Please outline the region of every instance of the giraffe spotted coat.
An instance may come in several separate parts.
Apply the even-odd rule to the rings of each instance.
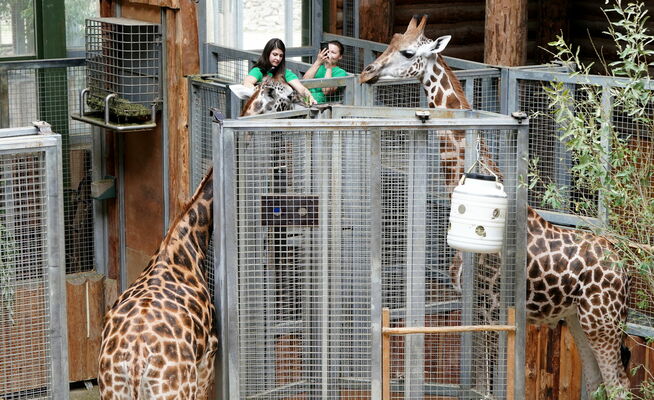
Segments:
[[[215,329],[215,311],[205,277],[201,267],[209,241],[213,223],[213,174],[209,172],[185,209],[172,225],[167,235],[145,269],[128,289],[124,291],[105,317],[99,361],[99,386],[102,400],[137,399],[207,399],[213,379],[214,361],[218,341]]]

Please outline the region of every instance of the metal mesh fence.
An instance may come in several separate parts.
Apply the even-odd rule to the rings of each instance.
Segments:
[[[239,391],[237,398],[283,398],[303,395],[309,398],[370,398],[376,366],[373,361],[380,351],[373,343],[378,306],[389,307],[394,327],[482,325],[506,324],[514,306],[516,221],[515,202],[509,211],[506,238],[507,248],[503,257],[488,255],[479,259],[464,258],[465,273],[461,290],[455,290],[449,274],[457,254],[446,245],[450,191],[439,154],[450,137],[449,131],[380,128],[378,138],[371,129],[357,127],[355,120],[353,127],[294,131],[292,127],[234,131],[234,152],[220,162],[236,171],[233,178],[228,178],[225,215],[235,214],[234,247],[226,249],[227,285],[238,289],[228,296],[228,307],[237,307],[238,320],[228,331],[238,337],[238,365],[229,366],[239,372],[235,382]],[[507,334],[490,332],[460,333],[394,339],[391,353],[393,398],[416,399],[431,396],[456,396],[467,399],[507,397]],[[509,198],[515,198],[517,175],[517,132],[502,130],[478,130],[504,179]],[[375,236],[380,238],[380,270],[374,270],[371,249]],[[372,210],[379,210],[381,218],[377,226]],[[380,183],[378,196],[373,190],[377,178]],[[372,151],[378,144],[380,153]]]
[[[53,285],[51,273],[53,263],[51,250],[58,230],[50,215],[58,211],[52,201],[52,176],[58,170],[46,162],[46,151],[18,145],[10,139],[0,138],[0,333],[0,397],[4,399],[55,398],[58,389],[53,387],[53,377],[61,372],[54,370],[53,357],[59,357],[52,352],[60,347],[52,342],[52,335],[62,335],[54,326],[53,312],[60,313],[59,305],[51,303],[52,292],[61,294],[61,289]],[[55,156],[56,152],[52,151],[49,156]]]
[[[382,81],[372,85],[372,105],[376,106],[395,107],[428,107],[428,99],[423,88],[421,83],[415,79],[403,79],[395,81]],[[465,95],[473,109],[494,112],[500,112],[500,89],[499,72],[497,77],[491,76],[478,77],[470,76],[467,72],[465,77],[460,79]],[[363,99],[363,102],[370,101],[369,99]]]
[[[91,129],[89,125],[70,119],[69,112],[79,109],[79,93],[85,86],[85,68],[81,65],[84,60],[68,60],[68,67],[52,68],[47,61],[35,62],[31,67],[28,62],[24,67],[0,71],[0,80],[6,80],[7,93],[0,93],[0,97],[7,100],[6,121],[1,121],[4,127],[31,126],[32,121],[41,120],[51,123],[53,131],[62,134],[64,167],[63,172],[65,199],[64,203],[66,252],[66,273],[75,273],[94,269],[95,253],[93,219],[93,203],[90,190],[92,166],[90,143]]]
[[[527,112],[530,116],[530,130],[529,153],[532,163],[532,169],[542,180],[544,184],[535,186],[528,192],[528,201],[531,206],[541,209],[566,213],[572,210],[571,204],[584,198],[598,200],[595,194],[582,192],[575,187],[570,171],[574,164],[573,156],[566,150],[560,138],[563,133],[555,123],[550,112],[549,105],[550,101],[544,88],[551,84],[547,81],[525,80],[518,80],[518,87],[519,109]],[[547,183],[560,188],[566,188],[564,202],[558,208],[546,202],[544,198]],[[566,87],[574,92],[576,86],[571,84]],[[582,93],[575,92],[576,98],[581,99]]]

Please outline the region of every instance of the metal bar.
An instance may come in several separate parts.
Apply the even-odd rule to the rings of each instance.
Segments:
[[[407,244],[406,257],[406,304],[405,325],[413,327],[420,327],[425,325],[425,284],[426,241],[427,175],[427,131],[421,130],[409,135],[408,185],[407,223],[406,240]],[[405,398],[423,398],[424,372],[424,336],[406,338],[405,343],[404,357],[405,379]]]
[[[475,119],[471,118],[456,118],[433,120],[422,122],[418,119],[412,120],[373,118],[375,119],[355,118],[344,120],[323,120],[317,119],[313,120],[297,119],[288,120],[278,119],[274,122],[275,128],[298,130],[323,129],[381,128],[406,129],[476,129],[504,129],[517,126],[517,122],[512,117],[501,116],[496,119],[486,118]],[[238,120],[225,120],[225,126],[236,129],[258,130],[271,129],[271,120],[238,119]],[[460,113],[458,111],[448,110],[455,115]]]
[[[329,274],[330,264],[329,253],[330,247],[329,238],[330,212],[329,207],[320,207],[319,214],[319,243],[320,241],[318,260],[319,268],[318,285],[321,296],[318,313],[320,317],[320,323],[321,329],[318,335],[320,343],[320,375],[319,390],[323,399],[328,398],[329,386],[328,374],[329,370],[329,358],[330,354],[329,343],[330,338],[329,315],[331,298],[329,284]],[[325,150],[329,148],[326,134],[315,134],[315,139],[317,154],[317,167],[319,171],[328,171],[330,167],[330,157]],[[327,179],[324,177],[317,182],[317,188],[321,199],[329,199],[329,184]]]
[[[94,253],[95,263],[98,273],[107,275],[107,264],[108,252],[107,245],[108,231],[106,213],[106,206],[104,202],[99,200],[93,200],[93,232],[95,255]],[[92,181],[98,181],[104,178],[104,174],[106,170],[105,163],[106,158],[105,149],[105,136],[99,127],[91,126],[92,131],[91,135],[92,143],[92,160],[93,168],[91,169],[92,177]]]
[[[11,61],[0,62],[0,72],[12,70],[31,69],[65,68],[79,66],[85,66],[86,62],[85,58],[57,58],[53,59],[41,60]]]
[[[516,237],[515,272],[515,324],[517,328],[515,338],[515,372],[514,395],[517,400],[525,399],[525,383],[526,337],[526,278],[527,248],[527,190],[526,185],[517,184],[516,191]],[[529,130],[528,119],[518,128],[516,166],[518,183],[527,181],[528,146],[529,136]]]
[[[594,75],[580,75],[582,74],[573,75],[563,72],[557,72],[527,69],[529,70],[522,69],[508,68],[516,79],[525,80],[550,81],[555,81],[564,83],[619,87],[623,87],[629,84],[629,79],[625,78],[613,77]],[[645,88],[649,90],[654,90],[654,82],[644,82]]]
[[[121,292],[127,289],[129,283],[127,279],[126,245],[126,228],[125,205],[125,182],[124,157],[125,153],[124,144],[124,137],[121,135],[117,135],[118,170],[118,174],[117,178],[118,216],[119,244],[119,260],[120,282],[120,290]]]
[[[10,128],[9,98],[9,93],[8,72],[4,70],[0,70],[0,128]]]
[[[284,0],[284,32],[284,40],[286,44],[291,44],[293,37],[293,0]]]
[[[47,138],[42,138],[44,146],[45,168],[47,175],[47,221],[48,231],[47,236],[48,250],[48,290],[51,319],[51,325],[49,330],[48,328],[51,354],[52,392],[53,398],[68,398],[69,387],[68,382],[68,354],[65,277],[66,270],[64,240],[63,185],[63,176],[61,154],[61,137],[53,135]]]
[[[323,0],[312,0],[312,10],[311,35],[311,39],[312,51],[310,55],[314,55],[319,48],[322,39],[323,25]]]
[[[381,180],[382,172],[381,149],[381,130],[375,129],[370,132],[371,147],[370,161],[371,165],[370,180],[371,229],[370,234],[371,269],[371,321],[372,329],[371,346],[371,400],[382,400],[381,390],[382,376],[382,359],[384,355],[382,349],[382,292],[383,288],[382,281],[382,197]]]
[[[220,312],[222,314],[218,328],[222,332],[219,352],[222,356],[221,362],[222,372],[221,376],[223,385],[222,397],[218,394],[219,399],[240,398],[239,393],[240,389],[239,360],[240,349],[238,339],[239,329],[238,325],[237,270],[237,254],[238,250],[236,218],[235,217],[237,210],[235,202],[236,190],[235,173],[235,164],[236,160],[234,130],[227,128],[221,129],[214,123],[214,152],[221,157],[214,157],[214,162],[218,167],[218,190],[221,195],[217,204],[220,217],[213,225],[219,234],[214,242],[216,257],[215,263],[216,271],[216,293],[224,293],[224,297],[216,296],[216,301],[222,300]]]

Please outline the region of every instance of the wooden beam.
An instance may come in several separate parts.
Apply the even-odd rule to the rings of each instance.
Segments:
[[[526,64],[527,48],[527,0],[486,0],[486,7],[485,34],[485,42],[484,61],[490,64],[508,66],[516,66]]]
[[[383,43],[388,43],[391,36],[392,20],[392,9],[391,0],[360,0],[359,12],[360,20],[366,22],[360,24],[359,38],[363,39]]]

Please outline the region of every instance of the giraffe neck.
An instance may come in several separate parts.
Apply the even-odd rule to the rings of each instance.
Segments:
[[[212,171],[210,171],[204,179],[187,205],[185,210],[172,224],[166,237],[163,241],[159,250],[158,258],[167,260],[167,264],[182,269],[191,270],[202,275],[200,266],[202,261],[205,257],[213,227],[213,186]]]
[[[466,98],[460,82],[450,68],[445,62],[442,56],[438,55],[434,60],[426,64],[421,80],[424,89],[428,97],[428,103],[430,108],[471,109],[471,108]]]

